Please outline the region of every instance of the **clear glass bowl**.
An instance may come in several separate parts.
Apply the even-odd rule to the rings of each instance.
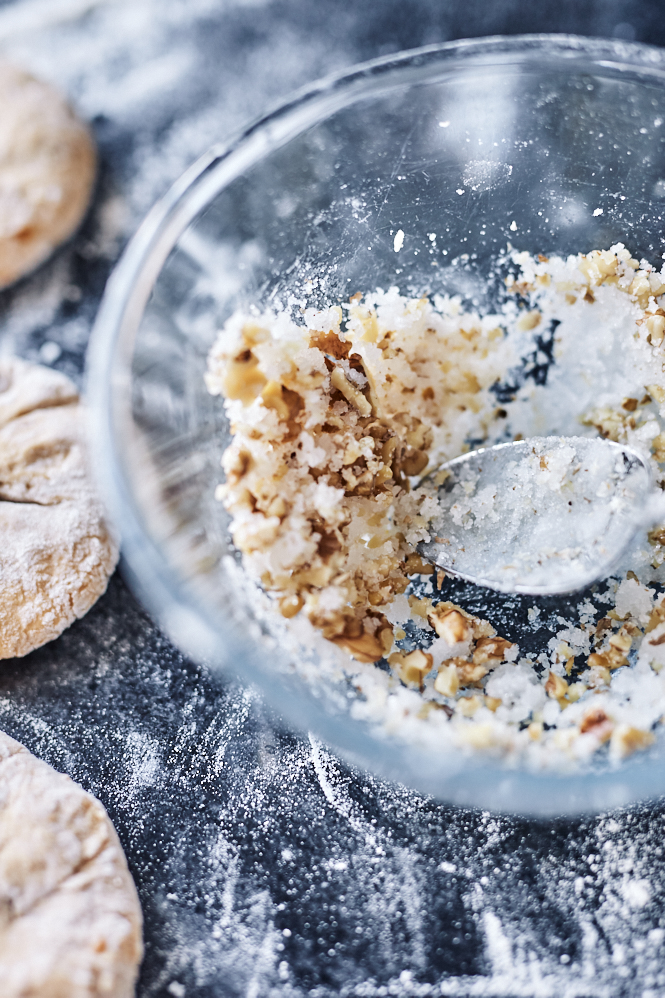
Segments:
[[[665,198],[665,53],[636,44],[562,36],[525,36],[454,42],[374,61],[309,88],[194,164],[149,215],[127,249],[108,285],[89,350],[88,396],[92,409],[94,458],[112,516],[122,534],[127,567],[138,593],[172,639],[188,654],[258,685],[269,703],[294,724],[324,739],[353,762],[457,804],[543,815],[602,809],[665,792],[665,764],[657,757],[634,758],[618,770],[566,775],[539,774],[463,757],[453,759],[381,736],[348,713],[354,694],[341,677],[320,669],[306,646],[295,656],[240,574],[223,509],[213,498],[228,430],[221,402],[207,394],[203,381],[207,352],[221,324],[237,307],[301,304],[307,279],[318,278],[306,304],[345,300],[356,291],[398,285],[402,293],[457,292],[481,305],[488,294],[481,280],[507,239],[532,252],[568,254],[624,241],[635,255],[658,261],[664,247],[662,214]],[[467,267],[449,268],[446,261],[468,253]],[[405,232],[403,250],[394,252],[394,233]],[[437,233],[438,252],[431,252],[430,232]]]

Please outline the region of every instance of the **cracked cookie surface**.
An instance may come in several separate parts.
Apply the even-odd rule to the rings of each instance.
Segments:
[[[3,998],[130,998],[132,994],[142,953],[140,904],[117,836],[103,806],[68,777],[57,772],[4,733],[0,731],[0,976]]]
[[[9,63],[0,62],[0,101],[2,108],[0,119],[0,288],[5,287],[31,271],[46,259],[57,246],[69,238],[82,220],[88,205],[96,170],[95,147],[89,131],[55,89]]]
[[[75,386],[63,374],[13,358],[0,360],[0,593],[0,658],[22,656],[56,637],[76,619],[84,615],[105,589],[118,557],[117,545],[106,524],[102,509],[87,473],[82,442],[83,412]]]

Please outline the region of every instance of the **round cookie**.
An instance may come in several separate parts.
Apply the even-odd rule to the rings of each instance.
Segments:
[[[69,379],[57,372],[13,358],[0,359],[0,658],[21,656],[56,637],[77,618],[82,617],[104,591],[117,562],[118,547],[107,526],[100,501],[96,495],[86,469],[83,442],[83,410],[75,387]]]
[[[2,998],[129,998],[134,995],[134,984],[142,954],[140,905],[118,838],[102,805],[68,777],[57,772],[0,731],[0,975]]]
[[[68,239],[82,220],[89,202],[96,169],[96,152],[90,133],[57,91],[11,64],[0,62],[0,288],[5,287],[33,269],[48,257],[56,246]]]

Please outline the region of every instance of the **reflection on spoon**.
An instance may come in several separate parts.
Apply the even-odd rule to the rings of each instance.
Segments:
[[[639,530],[665,515],[665,497],[653,484],[647,459],[632,448],[599,438],[545,437],[503,444],[477,450],[454,459],[424,479],[420,486],[435,495],[438,507],[429,524],[430,540],[418,545],[419,554],[452,575],[499,591],[551,596],[579,590],[610,574]]]

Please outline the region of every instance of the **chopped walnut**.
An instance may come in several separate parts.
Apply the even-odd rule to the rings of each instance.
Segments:
[[[436,678],[434,682],[434,689],[443,696],[450,697],[454,697],[458,690],[460,685],[457,667],[457,662],[466,664],[465,660],[461,659],[452,659],[443,663],[439,670]]]
[[[593,689],[603,687],[609,685],[611,677],[610,670],[600,662],[596,663],[591,663],[591,667],[583,674],[585,683],[588,687]]]
[[[614,724],[602,708],[591,708],[583,716],[579,729],[581,734],[591,733],[601,744],[608,740],[612,734]]]
[[[660,309],[658,314],[650,315],[646,320],[646,324],[648,333],[647,340],[654,346],[660,346],[665,338],[665,315]]]
[[[562,700],[566,695],[568,691],[568,683],[561,677],[550,671],[548,679],[545,685],[545,689],[549,696],[557,700]]]
[[[429,622],[436,632],[438,636],[442,638],[451,646],[471,639],[473,635],[473,631],[468,614],[458,609],[452,608],[446,608],[447,604],[440,604],[428,614]]]
[[[472,717],[484,704],[483,698],[480,696],[475,694],[468,697],[464,696],[457,700],[456,705],[456,711],[464,717]]]
[[[481,638],[477,641],[472,658],[474,665],[478,666],[482,665],[486,666],[488,670],[492,669],[500,664],[505,660],[506,652],[515,646],[510,642],[498,636]]]
[[[593,426],[603,438],[610,439],[616,442],[622,442],[626,440],[626,431],[630,414],[605,406],[600,407],[583,417],[582,421],[583,425]]]
[[[429,622],[439,636],[451,645],[468,640],[477,640],[495,635],[495,631],[489,622],[468,613],[462,608],[448,601],[441,601],[428,615]]]
[[[423,622],[427,620],[432,610],[432,601],[427,598],[419,598],[412,595],[408,597],[409,605],[414,616],[419,617],[423,620]]]
[[[608,642],[610,647],[617,650],[622,656],[630,650],[632,643],[632,638],[626,627],[622,627],[618,632],[610,637]]]
[[[432,575],[434,572],[434,567],[431,563],[423,561],[421,557],[414,552],[408,555],[404,564],[405,571],[410,575],[416,574],[425,575]]]
[[[388,660],[392,667],[396,669],[401,680],[406,684],[421,687],[426,675],[432,670],[433,660],[432,655],[417,649],[409,653],[393,653]]]
[[[655,737],[651,731],[645,731],[626,724],[618,724],[612,733],[610,743],[610,753],[616,757],[621,758],[625,758],[638,750],[642,750],[653,744]]]
[[[369,614],[364,618],[341,614],[336,618],[328,614],[325,619],[320,621],[314,616],[312,622],[319,625],[325,637],[333,643],[343,648],[360,661],[370,664],[382,658],[390,649],[393,637],[391,625],[381,615]],[[372,623],[379,623],[375,631],[371,629]]]
[[[651,443],[651,447],[654,458],[657,462],[661,463],[665,462],[665,433],[660,433],[654,437]]]
[[[567,695],[567,700],[572,703],[580,699],[586,691],[588,687],[583,682],[580,681],[569,684]]]
[[[611,630],[612,626],[612,622],[610,618],[606,617],[602,617],[597,623],[595,629],[595,636],[597,640],[601,640],[606,631]]]
[[[492,667],[486,663],[478,664],[462,660],[456,665],[461,687],[477,683],[487,675]]]
[[[531,311],[522,316],[517,322],[517,328],[521,331],[525,332],[533,329],[540,324],[542,317],[541,313],[538,311]]]
[[[646,629],[646,633],[649,633],[665,621],[665,599],[663,599],[652,610]]]
[[[652,399],[658,403],[659,405],[665,402],[665,388],[654,384],[645,385],[648,395],[646,396],[647,402]]]
[[[619,650],[609,646],[604,652],[589,654],[588,663],[590,668],[600,667],[609,670],[613,670],[622,667],[628,663],[628,659]]]

